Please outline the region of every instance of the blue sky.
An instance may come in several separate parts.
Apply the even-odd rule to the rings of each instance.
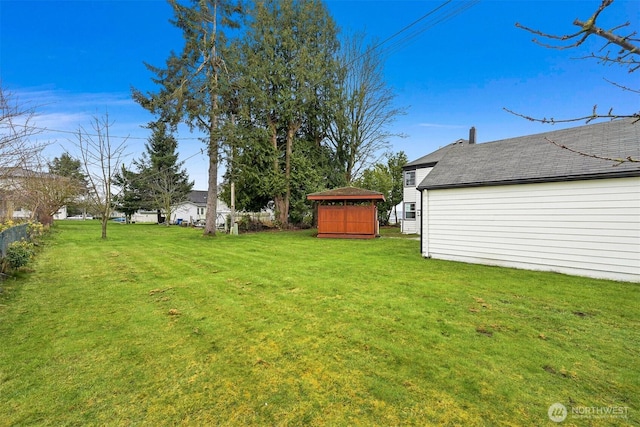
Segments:
[[[396,103],[408,112],[397,120],[392,130],[407,137],[392,139],[390,149],[395,152],[402,150],[413,160],[457,139],[467,137],[470,126],[477,127],[478,143],[557,129],[561,127],[532,123],[503,111],[504,107],[532,116],[562,118],[587,115],[596,103],[603,112],[612,107],[620,113],[639,110],[639,96],[612,87],[604,78],[638,89],[638,76],[612,66],[604,66],[592,60],[571,59],[588,54],[602,43],[594,39],[579,50],[563,51],[545,49],[531,42],[532,35],[514,27],[516,22],[552,33],[572,33],[574,18],[587,20],[601,1],[485,1],[454,1],[382,46],[386,51],[385,79],[397,94]],[[169,23],[173,11],[163,0],[44,1],[24,0],[0,0],[0,77],[3,87],[16,95],[21,103],[38,108],[35,125],[49,129],[38,136],[41,141],[55,141],[46,152],[52,157],[73,149],[73,134],[55,131],[74,132],[81,126],[90,129],[91,118],[108,112],[113,125],[110,133],[116,136],[130,136],[127,145],[132,159],[142,152],[149,132],[141,126],[154,118],[130,99],[130,89],[155,90],[143,62],[161,66],[170,51],[181,49],[181,33]],[[345,32],[364,31],[372,39],[383,41],[444,2],[422,0],[404,1],[330,0],[325,3],[337,23]],[[206,189],[206,158],[200,152],[204,145],[183,130],[179,135],[179,152],[197,189]],[[637,28],[640,21],[640,2],[616,0],[598,19],[605,29],[629,20]]]

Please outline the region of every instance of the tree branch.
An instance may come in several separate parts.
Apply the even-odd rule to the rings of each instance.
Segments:
[[[545,118],[537,118],[519,113],[513,111],[505,107],[502,108],[509,113],[533,122],[537,122],[547,124],[567,123],[584,121],[586,123],[599,119],[608,119],[612,120],[628,118],[634,119],[634,124],[640,121],[640,111],[630,114],[621,115],[613,114],[613,108],[611,108],[607,114],[599,114],[597,111],[597,105],[594,105],[592,113],[586,116],[566,119]]]
[[[622,49],[618,54],[616,59],[609,58],[608,54],[603,57],[599,57],[592,54],[591,57],[598,58],[606,62],[612,62],[630,66],[629,72],[633,72],[640,68],[639,62],[635,59],[624,59],[630,55],[640,55],[640,47],[632,42],[638,41],[634,38],[635,32],[627,36],[619,36],[613,32],[630,25],[629,22],[617,26],[609,30],[604,30],[596,25],[596,20],[602,11],[613,3],[613,0],[603,0],[599,7],[591,17],[586,21],[576,18],[572,24],[580,27],[580,30],[572,34],[560,35],[551,34],[527,27],[516,22],[515,26],[536,35],[552,40],[566,41],[575,40],[573,43],[564,45],[555,45],[543,43],[537,39],[533,38],[533,42],[547,48],[560,50],[564,50],[577,47],[583,44],[590,35],[596,35],[607,41],[601,50],[610,44],[614,44],[618,46]]]
[[[565,145],[556,142],[546,137],[544,139],[548,142],[558,147],[569,151],[576,154],[586,157],[615,162],[613,166],[617,166],[624,163],[631,162],[640,162],[640,159],[634,158],[631,156],[624,158],[618,158],[602,156],[597,155],[583,152],[569,147]]]

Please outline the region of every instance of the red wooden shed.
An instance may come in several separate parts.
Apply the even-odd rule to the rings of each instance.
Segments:
[[[316,201],[317,205],[318,237],[323,238],[373,238],[378,235],[377,202],[385,200],[383,193],[352,187],[343,187],[327,191],[309,194],[306,199]]]

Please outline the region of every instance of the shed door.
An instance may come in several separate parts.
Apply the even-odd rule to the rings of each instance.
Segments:
[[[363,206],[356,206],[348,205],[334,206],[320,205],[318,211],[318,232],[324,234],[328,233],[341,234],[375,235],[376,215],[376,211],[375,206],[371,205]]]

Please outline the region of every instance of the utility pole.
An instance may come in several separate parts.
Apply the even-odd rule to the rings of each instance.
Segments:
[[[231,195],[230,218],[230,234],[235,235],[239,234],[238,233],[237,225],[235,221],[235,183],[232,181],[230,185],[231,189]]]

